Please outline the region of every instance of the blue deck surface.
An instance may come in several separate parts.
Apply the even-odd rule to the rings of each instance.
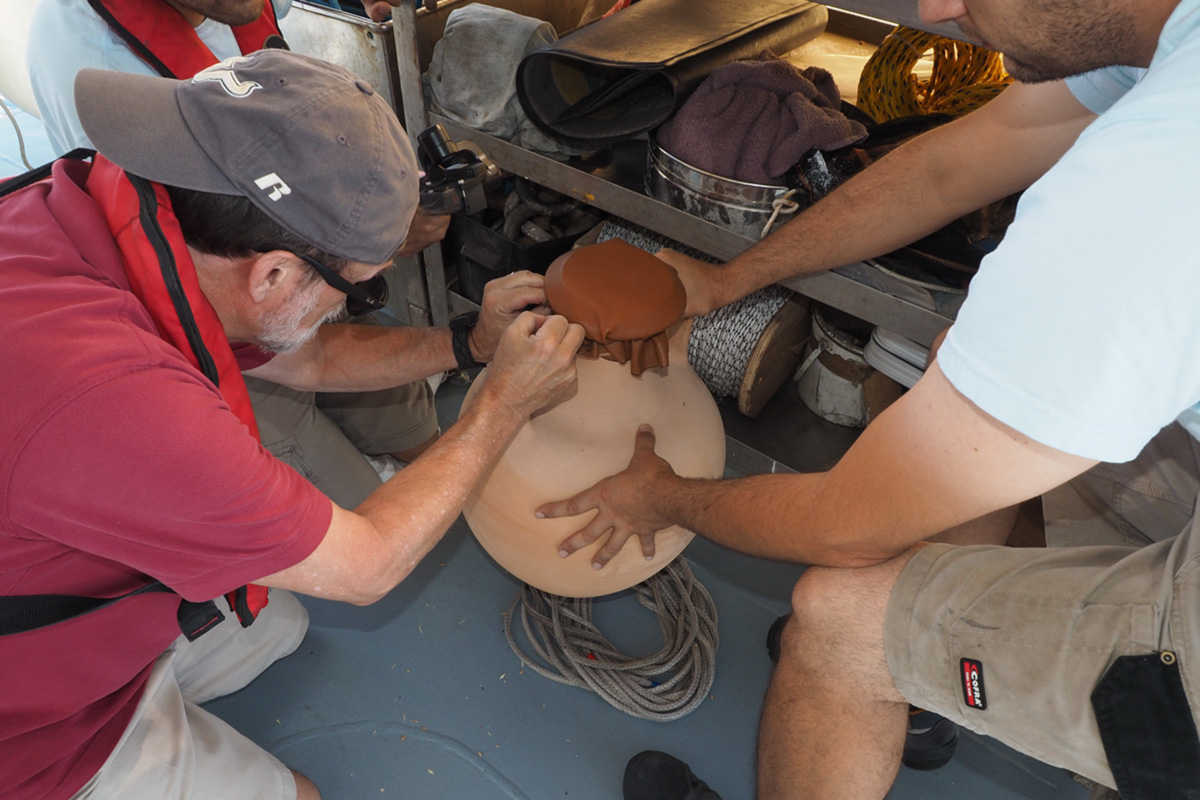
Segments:
[[[629,716],[588,691],[556,683],[524,667],[503,637],[503,615],[520,586],[480,549],[461,517],[443,541],[405,582],[378,604],[365,608],[303,598],[313,620],[302,648],[243,691],[207,707],[315,781],[327,800],[400,796],[435,800],[576,799],[620,800],[624,763],[640,749],[661,749],[684,759],[726,800],[751,800],[758,716],[771,671],[764,638],[773,619],[788,610],[789,589],[802,568],[753,560],[697,539],[686,552],[697,578],[712,594],[718,609],[720,642],[711,696],[690,715],[669,723],[652,722]],[[975,800],[1082,800],[1088,794],[1064,772],[1028,759],[991,740],[964,731],[955,760],[939,771],[923,773],[902,769],[890,799],[969,797]],[[663,646],[656,619],[627,592],[596,601],[596,625],[627,655],[648,656]],[[451,385],[438,390],[443,429],[454,419],[464,389]]]

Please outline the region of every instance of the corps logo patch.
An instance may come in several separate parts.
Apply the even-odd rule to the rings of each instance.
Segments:
[[[960,674],[964,695],[964,699],[967,706],[979,710],[985,710],[987,706],[984,684],[982,662],[966,658],[962,658],[960,662]]]

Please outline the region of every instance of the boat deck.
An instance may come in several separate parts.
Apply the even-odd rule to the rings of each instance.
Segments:
[[[620,800],[623,769],[630,756],[644,749],[660,749],[683,759],[726,800],[751,800],[754,789],[754,754],[760,708],[772,668],[764,638],[773,619],[787,611],[791,586],[803,568],[749,558],[697,539],[684,554],[717,605],[720,640],[711,695],[691,715],[666,723],[631,717],[589,691],[556,683],[527,668],[505,640],[502,618],[521,585],[480,549],[461,517],[417,570],[385,599],[366,609],[304,597],[312,625],[303,647],[241,692],[207,707],[315,782],[327,800],[400,796],[436,800],[552,800]],[[1063,771],[1033,761],[992,740],[964,731],[954,760],[941,770],[920,773],[903,768],[888,798],[902,800],[965,796],[977,800],[1083,800],[1088,794]],[[626,655],[650,656],[663,646],[657,620],[629,591],[595,601],[596,626]],[[785,389],[763,414],[790,415],[797,421],[782,435],[811,439],[826,423],[807,412]],[[465,388],[451,383],[438,390],[438,407],[443,429],[454,421]]]

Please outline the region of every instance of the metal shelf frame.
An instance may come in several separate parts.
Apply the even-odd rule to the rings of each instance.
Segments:
[[[404,2],[393,10],[393,36],[399,102],[396,108],[415,144],[415,135],[435,122],[443,124],[453,139],[475,142],[504,172],[520,176],[726,262],[755,244],[753,240],[656,200],[640,190],[643,177],[632,182],[627,168],[619,181],[616,170],[602,158],[565,163],[522,148],[426,110],[422,78],[422,42],[428,59],[430,29],[451,10],[475,0],[442,0],[433,12]],[[950,317],[924,305],[925,297],[916,302],[840,273],[873,269],[861,263],[836,270],[783,281],[785,287],[928,346],[952,321]],[[841,34],[866,41],[880,41],[895,23],[883,19],[952,36],[957,32],[922,26],[910,4],[897,0],[847,0],[830,9],[831,29],[836,18]],[[441,247],[433,246],[419,256],[425,284],[427,319],[432,325],[445,325],[453,315],[479,306],[448,289]],[[791,456],[783,454],[769,455],[727,433],[731,475],[794,471]],[[513,7],[521,13],[530,13],[520,4],[537,0],[488,0],[490,6]],[[422,29],[417,20],[432,16]]]
[[[437,121],[446,127],[452,138],[475,141],[505,172],[523,177],[613,215],[635,223],[720,260],[729,260],[754,244],[751,239],[656,200],[642,192],[613,181],[600,170],[586,170],[515,146],[449,119],[429,113],[425,109],[418,44],[418,15],[426,12],[402,3],[393,13],[397,68],[404,122],[411,136]],[[808,297],[927,345],[952,321],[939,312],[834,271],[785,280],[782,285]],[[440,248],[433,247],[422,253],[431,323],[444,326],[453,312],[469,301],[448,292]],[[847,5],[862,5],[865,13],[875,12],[888,3],[881,1]],[[878,21],[857,19],[857,24],[884,25]]]

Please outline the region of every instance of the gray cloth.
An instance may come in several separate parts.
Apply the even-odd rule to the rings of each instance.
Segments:
[[[868,134],[864,126],[847,118],[840,110],[840,94],[829,71],[813,66],[802,71],[785,60],[771,59],[760,61],[742,61],[719,67],[708,76],[672,119],[662,126],[657,135],[658,144],[672,155],[696,167],[729,179],[761,184],[781,185],[787,173],[809,149],[833,150],[862,140]]]
[[[557,40],[557,34],[549,23],[499,8],[475,4],[453,10],[448,17],[443,36],[435,45],[425,80],[426,95],[431,99],[431,110],[476,129],[530,150],[552,155],[569,155],[585,152],[548,137],[529,121],[516,96],[515,79],[518,63],[528,54]]]

